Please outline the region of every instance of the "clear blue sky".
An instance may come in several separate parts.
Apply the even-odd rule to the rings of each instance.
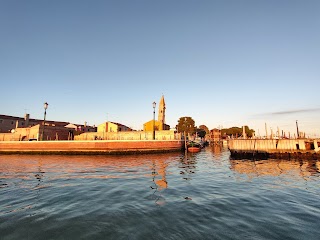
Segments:
[[[23,116],[26,111],[34,118],[43,118],[43,102],[49,102],[47,119],[80,123],[99,124],[107,120],[119,122],[140,130],[144,122],[152,119],[152,101],[158,102],[164,93],[167,106],[167,123],[174,128],[180,116],[192,116],[198,125],[205,124],[211,129],[219,126],[228,127],[245,125],[264,132],[264,122],[271,128],[279,127],[287,131],[294,131],[296,119],[302,131],[320,133],[320,1],[271,0],[231,1],[226,0],[216,1],[179,1],[165,0],[161,1],[141,0],[90,1],[2,0],[0,6],[0,75],[1,82],[0,114]]]

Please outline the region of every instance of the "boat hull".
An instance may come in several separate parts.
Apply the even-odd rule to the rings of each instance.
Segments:
[[[202,148],[196,147],[188,147],[188,151],[194,153],[199,152],[201,149]]]

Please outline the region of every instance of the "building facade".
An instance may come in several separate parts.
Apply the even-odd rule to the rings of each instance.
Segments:
[[[219,129],[215,129],[217,128],[210,130],[209,137],[210,143],[220,143],[222,141],[221,130]]]
[[[133,131],[133,129],[129,127],[119,123],[108,121],[110,122],[105,122],[97,126],[97,132],[114,132],[129,131]]]
[[[10,132],[14,129],[19,128],[23,128],[35,126],[39,124],[43,124],[43,120],[41,119],[32,119],[29,114],[25,114],[24,118],[6,115],[0,115],[0,132],[2,133],[6,133]],[[66,122],[54,121],[46,120],[46,124],[52,125],[53,126],[57,126],[62,127],[60,126],[65,126],[70,123]]]
[[[37,119],[31,119],[29,114],[25,114],[24,118],[12,116],[4,115],[0,115],[0,141],[8,141],[15,140],[13,141],[44,140],[72,140],[76,134],[78,135],[84,132],[95,132],[97,128],[94,126],[89,126],[85,123],[84,125],[78,124],[72,124],[68,122],[52,121],[46,119],[44,129],[43,126],[43,120]]]

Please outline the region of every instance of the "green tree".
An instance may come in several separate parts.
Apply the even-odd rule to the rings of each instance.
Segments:
[[[196,128],[195,126],[195,122],[191,117],[185,116],[187,117],[180,117],[176,126],[177,131],[180,132],[186,132],[186,134],[190,133],[191,134],[195,133]]]
[[[196,133],[197,131],[197,136],[201,138],[204,138],[206,134],[206,131],[203,129],[197,128]]]
[[[206,134],[209,134],[209,130],[207,126],[203,125],[200,125],[197,129],[196,127],[197,136],[201,138],[204,138]]]
[[[206,134],[209,134],[209,130],[207,126],[205,125],[200,125],[199,128],[200,129],[204,130]]]
[[[236,136],[242,136],[243,129],[241,128],[243,127],[230,127],[232,128],[222,129],[221,132],[222,136],[225,135],[232,136],[233,134],[234,138]],[[252,137],[254,132],[256,132],[252,129],[251,129],[247,126],[245,126],[245,130],[247,137]]]
[[[254,135],[255,131],[252,129],[251,129],[247,126],[245,126],[245,130],[247,137],[252,137]]]

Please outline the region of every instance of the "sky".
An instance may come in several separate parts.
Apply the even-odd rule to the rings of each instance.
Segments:
[[[43,103],[48,101],[47,119],[82,124],[97,125],[106,121],[118,122],[138,130],[143,128],[143,124],[153,118],[152,102],[159,102],[163,94],[166,102],[166,123],[174,128],[180,117],[191,116],[197,125],[205,125],[210,129],[247,125],[261,135],[265,134],[265,123],[268,130],[278,129],[295,132],[297,120],[300,130],[311,136],[320,136],[320,0],[297,0],[223,0],[219,1],[173,0],[103,0],[33,1],[1,0],[0,5],[0,114],[18,116],[29,113],[31,118],[43,119]]]

